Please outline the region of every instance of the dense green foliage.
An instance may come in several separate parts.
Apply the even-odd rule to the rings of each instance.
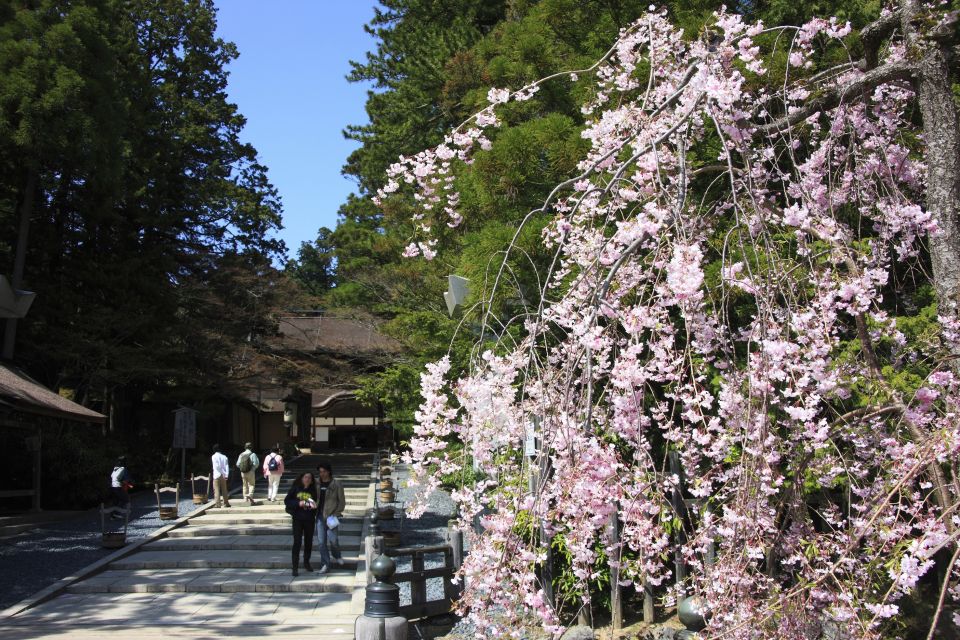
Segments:
[[[213,3],[200,0],[51,2],[4,2],[0,7],[0,219],[3,230],[0,259],[11,264],[20,209],[28,202],[30,223],[24,287],[40,293],[18,336],[17,359],[49,382],[75,389],[78,399],[87,400],[122,384],[149,388],[186,384],[202,387],[219,384],[229,369],[233,342],[264,330],[262,313],[270,307],[262,297],[271,292],[271,260],[282,247],[268,233],[280,225],[280,203],[253,148],[238,139],[244,120],[227,98],[225,65],[237,55],[236,48],[216,37]]]
[[[254,148],[239,139],[245,120],[226,96],[227,64],[238,55],[236,48],[216,36],[216,11],[211,0],[3,0],[0,4],[0,265],[10,277],[22,214],[29,220],[23,287],[38,294],[29,315],[17,324],[15,361],[41,381],[110,416],[108,427],[119,441],[145,437],[139,407],[144,400],[202,402],[204,398],[227,397],[255,338],[273,331],[268,315],[286,286],[285,277],[271,265],[284,248],[271,234],[280,226],[280,201]],[[140,467],[140,475],[163,471],[163,456],[154,455]],[[63,436],[48,443],[51,457],[69,455],[55,450]],[[166,451],[166,435],[156,445]]]

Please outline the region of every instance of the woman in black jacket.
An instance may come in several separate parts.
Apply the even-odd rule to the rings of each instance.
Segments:
[[[299,576],[299,559],[301,543],[303,547],[304,569],[309,572],[313,571],[310,561],[312,550],[312,542],[316,518],[318,497],[316,485],[313,474],[309,472],[304,472],[295,479],[285,498],[286,512],[292,515],[293,537],[292,560],[292,576]]]

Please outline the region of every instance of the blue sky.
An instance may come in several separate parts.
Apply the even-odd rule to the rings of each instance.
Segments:
[[[373,16],[373,0],[216,0],[219,36],[238,45],[240,57],[230,65],[228,95],[248,121],[242,138],[255,146],[282,198],[284,227],[278,234],[286,243],[289,256],[294,257],[302,241],[313,241],[320,226],[335,227],[337,209],[356,184],[339,174],[344,161],[356,144],[343,138],[341,132],[348,124],[366,124],[365,101],[368,86],[348,83],[344,77],[349,71],[349,60],[363,60],[365,52],[374,48],[375,42],[362,28]]]

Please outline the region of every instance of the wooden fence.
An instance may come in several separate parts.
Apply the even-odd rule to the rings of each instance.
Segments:
[[[411,603],[400,607],[400,613],[409,620],[448,613],[461,591],[461,585],[454,583],[452,579],[463,563],[463,532],[451,529],[448,534],[449,543],[445,544],[423,546],[386,548],[382,536],[367,536],[365,543],[365,552],[368,584],[374,580],[369,568],[374,558],[382,554],[395,559],[411,557],[410,570],[396,573],[391,580],[396,584],[410,583]],[[441,599],[427,600],[427,580],[439,578],[443,580],[443,595]],[[443,555],[443,565],[433,568],[426,568],[427,556],[439,556]]]

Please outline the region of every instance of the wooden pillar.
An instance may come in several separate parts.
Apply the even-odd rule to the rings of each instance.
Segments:
[[[42,470],[41,466],[42,460],[42,427],[38,422],[33,459],[33,486],[34,490],[32,507],[33,511],[38,512],[42,510],[41,506],[42,488]]]
[[[422,576],[425,568],[424,555],[422,552],[417,551],[412,554],[412,571],[414,575],[410,582],[411,605],[415,606],[419,605],[421,606],[425,605],[427,601],[426,592],[426,579]]]
[[[616,566],[611,566],[611,573],[610,577],[611,587],[611,622],[613,630],[618,630],[622,628],[623,621],[622,594],[620,584],[620,573],[619,562],[622,555],[619,545],[620,541],[618,515],[615,510],[610,517],[610,541],[616,548],[617,558],[610,558],[615,561]]]

